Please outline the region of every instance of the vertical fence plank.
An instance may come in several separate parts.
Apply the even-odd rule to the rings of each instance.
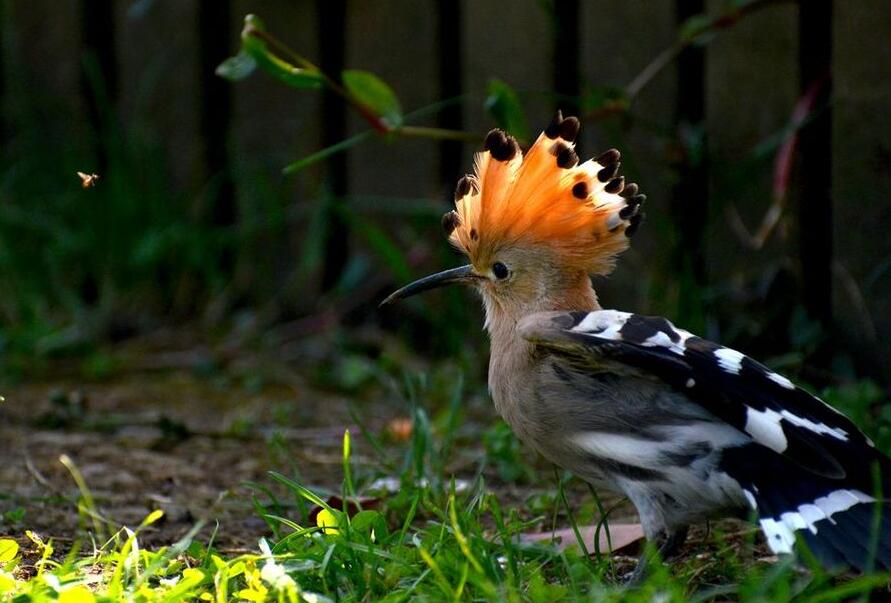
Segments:
[[[802,293],[804,306],[811,318],[819,322],[827,332],[831,329],[832,311],[832,273],[831,268],[833,249],[831,181],[832,165],[832,113],[829,101],[831,96],[832,24],[832,0],[800,0],[799,5],[798,30],[799,34],[799,65],[800,87],[802,92],[823,81],[816,104],[816,115],[800,132],[798,225],[799,229],[799,255],[802,273]]]
[[[469,1],[465,5],[465,62],[467,89],[470,93],[466,123],[469,130],[484,133],[493,126],[491,117],[481,109],[481,103],[490,80],[495,77],[514,87],[519,94],[533,132],[547,124],[551,118],[551,99],[544,92],[551,91],[551,35],[552,25],[545,2],[530,0],[519,1],[494,0],[486,2]]]
[[[346,63],[348,67],[373,72],[387,83],[398,97],[402,110],[407,114],[423,109],[430,111],[442,98],[440,91],[440,60],[454,60],[453,50],[437,48],[439,40],[439,0],[382,0],[375,3],[375,10],[362,10],[351,4],[347,17],[347,31],[348,49]],[[455,171],[442,180],[438,179],[440,148],[439,142],[421,138],[411,139],[376,135],[350,150],[350,197],[367,196],[398,198],[426,196],[435,197],[454,185]],[[369,130],[369,123],[353,111],[349,111],[348,124],[351,132]],[[411,119],[414,125],[436,125],[439,118],[439,109]],[[457,93],[462,90],[465,65],[450,66],[454,70],[450,76]],[[462,22],[469,3],[463,3],[459,8]],[[467,169],[463,159],[455,170]],[[406,166],[396,174],[392,172],[394,166]],[[463,109],[462,122],[468,117]],[[394,175],[387,178],[381,176],[386,173]],[[453,4],[457,0],[444,0]]]
[[[331,209],[326,217],[325,256],[322,277],[322,288],[328,291],[336,285],[348,259],[347,226],[338,208],[348,191],[347,153],[337,153],[327,159],[324,168],[324,181],[332,200]],[[346,49],[346,0],[317,0],[317,12],[319,39],[319,60],[321,71],[337,78],[343,69]],[[330,146],[345,139],[347,135],[347,117],[343,101],[327,88],[323,93],[321,109],[321,148]]]
[[[837,341],[843,341],[856,359],[858,370],[885,384],[891,384],[891,237],[887,236],[891,221],[891,203],[887,197],[891,186],[891,120],[887,119],[891,98],[891,46],[887,42],[886,32],[891,31],[891,4],[885,0],[860,0],[855,3],[840,2],[833,5],[832,110],[833,133],[832,180],[833,204],[833,265],[843,270],[834,274],[834,316],[845,328],[836,330]]]
[[[437,0],[437,38],[439,93],[439,98],[443,100],[452,99],[460,96],[463,90],[462,13],[462,0]],[[450,191],[449,183],[453,183],[461,172],[463,163],[462,143],[455,141],[442,141],[439,146],[439,180]],[[441,109],[436,123],[440,127],[450,129],[463,129],[463,108],[461,102],[457,101]]]
[[[319,150],[322,129],[320,117],[322,95],[316,91],[291,90],[273,78],[261,74],[232,86],[233,104],[233,148],[235,152],[229,160],[240,169],[260,169],[264,177],[276,181],[281,177],[280,168],[288,163]],[[272,33],[283,42],[315,63],[320,65],[319,40],[327,34],[318,31],[317,0],[230,0],[234,19],[230,24],[230,34],[237,35],[241,32],[246,14],[255,14],[262,18]],[[315,168],[288,179],[289,186],[293,186],[298,199],[314,198],[317,172]]]
[[[556,97],[556,108],[562,109],[565,114],[578,115],[579,107],[578,99],[580,92],[580,10],[578,0],[554,0],[553,77],[553,87]]]

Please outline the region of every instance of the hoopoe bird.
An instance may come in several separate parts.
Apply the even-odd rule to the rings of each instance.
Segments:
[[[827,568],[891,569],[891,461],[846,417],[780,375],[739,352],[697,337],[662,318],[601,309],[590,276],[609,274],[640,223],[645,196],[618,174],[621,154],[613,149],[580,164],[574,147],[579,121],[559,114],[523,155],[515,139],[500,130],[491,130],[474,162],[474,173],[458,180],[454,209],[442,218],[449,242],[468,257],[470,264],[420,279],[391,294],[384,304],[451,283],[467,283],[481,294],[491,349],[488,384],[495,406],[520,439],[551,461],[595,485],[624,495],[636,506],[645,535],[665,560],[679,549],[691,524],[718,517],[756,518],[773,553],[792,554],[802,541]],[[644,573],[646,560],[642,557],[635,574]]]

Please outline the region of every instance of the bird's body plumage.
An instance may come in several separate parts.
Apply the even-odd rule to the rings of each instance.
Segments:
[[[541,453],[582,476],[628,496],[637,507],[648,538],[670,534],[707,517],[756,515],[772,551],[790,554],[799,532],[826,564],[865,567],[871,561],[891,570],[891,505],[877,501],[881,492],[889,492],[891,464],[847,418],[783,377],[734,350],[716,345],[677,328],[665,319],[611,311],[534,313],[518,321],[517,337],[532,344],[528,386],[509,393],[496,386],[492,392],[508,420],[520,425],[544,425],[527,431],[527,438]],[[885,530],[872,552],[869,547],[872,515]]]
[[[448,283],[464,282],[475,286],[482,296],[491,344],[489,386],[495,406],[519,437],[550,460],[593,483],[624,494],[636,505],[647,538],[673,543],[689,524],[722,515],[755,516],[773,552],[791,553],[799,535],[826,566],[891,568],[891,463],[847,418],[783,377],[734,350],[710,342],[677,328],[666,319],[600,309],[589,274],[607,274],[641,221],[644,195],[618,175],[620,154],[613,149],[580,165],[573,146],[579,121],[559,115],[523,156],[515,140],[498,130],[491,131],[475,161],[476,173],[460,179],[455,195],[456,209],[442,219],[451,243],[468,256],[471,264],[416,281],[391,295],[388,302]]]
[[[523,379],[501,380],[494,373],[502,368],[499,360],[490,371],[491,395],[500,413],[520,437],[547,458],[597,486],[628,496],[638,509],[648,538],[654,538],[726,510],[739,508],[746,503],[741,488],[716,471],[722,447],[744,443],[748,438],[678,392],[665,387],[660,381],[632,367],[604,358],[595,358],[581,350],[561,349],[561,341],[536,339],[532,346],[531,360],[520,374]],[[550,317],[549,313],[533,314],[517,329],[516,336],[526,342],[542,333],[533,330],[533,318]]]

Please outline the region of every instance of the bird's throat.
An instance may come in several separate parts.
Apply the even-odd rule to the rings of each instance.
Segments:
[[[585,274],[580,274],[578,278],[566,283],[566,286],[549,289],[546,294],[529,303],[506,303],[484,294],[484,302],[486,314],[486,326],[492,345],[492,354],[505,353],[512,355],[527,353],[528,344],[517,334],[517,324],[524,317],[537,312],[560,311],[577,311],[588,312],[601,309],[589,277]]]
[[[486,315],[486,326],[490,339],[489,389],[497,410],[522,440],[528,440],[530,435],[526,431],[521,402],[528,397],[528,388],[533,386],[536,363],[540,362],[533,345],[519,334],[517,327],[518,321],[529,314],[551,311],[592,311],[600,309],[595,292],[587,275],[582,274],[580,278],[567,284],[572,286],[551,288],[537,303],[512,306],[484,296]]]

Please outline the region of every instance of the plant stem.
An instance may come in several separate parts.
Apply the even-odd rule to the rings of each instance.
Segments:
[[[633,99],[666,67],[675,59],[682,50],[694,43],[701,42],[704,35],[716,30],[730,28],[748,15],[769,6],[786,2],[791,0],[751,0],[750,2],[741,6],[735,6],[709,19],[701,26],[684,34],[670,46],[661,52],[637,74],[626,87],[625,94],[629,100]]]
[[[466,142],[478,142],[482,140],[482,137],[476,134],[458,130],[454,130],[442,128],[421,126],[407,126],[403,125],[396,128],[391,131],[393,134],[409,138],[424,138],[438,140],[450,140]]]
[[[662,51],[636,75],[632,81],[627,86],[625,92],[628,99],[634,99],[646,85],[650,83],[664,68],[672,62],[686,45],[681,41],[677,41],[671,46]]]
[[[294,62],[300,65],[301,68],[319,72],[322,72],[315,64],[293,50],[274,36],[266,31],[250,26],[247,33],[261,39],[280,53],[287,56]]]

